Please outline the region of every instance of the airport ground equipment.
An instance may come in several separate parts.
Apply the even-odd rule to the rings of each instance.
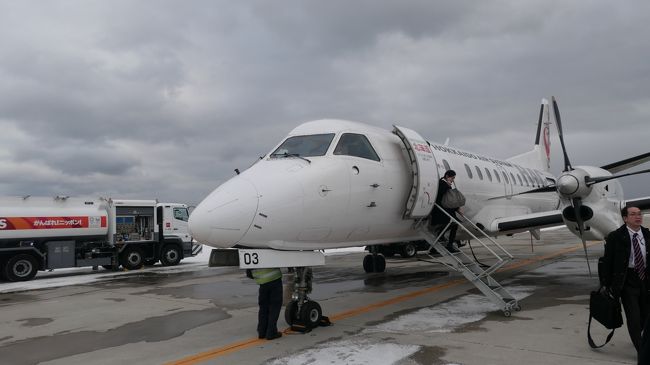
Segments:
[[[510,317],[513,311],[519,311],[521,308],[517,300],[498,282],[491,275],[512,259],[512,255],[494,240],[490,237],[484,234],[482,230],[472,222],[459,213],[463,218],[463,222],[459,221],[436,204],[436,209],[441,209],[451,220],[436,236],[423,224],[419,230],[421,234],[442,257],[436,261],[463,274],[466,279],[475,286],[490,300],[499,307],[506,317]],[[492,265],[484,266],[476,260],[471,258],[462,251],[450,252],[445,244],[441,244],[441,239],[448,227],[452,224],[456,224],[469,235],[481,246],[494,257],[489,262],[495,261]],[[435,260],[434,256],[429,255],[430,258]]]
[[[188,208],[185,204],[171,203],[159,203],[155,200],[126,200],[105,198],[37,197],[0,197],[0,276],[7,281],[30,281],[39,270],[92,266],[116,270],[121,266],[131,270],[160,262],[166,266],[176,265],[185,257],[193,256],[201,252],[202,246],[193,240],[187,230]]]
[[[517,300],[491,276],[495,272],[514,257],[475,224],[460,212],[457,213],[464,219],[462,223],[435,202],[435,193],[437,186],[432,183],[438,181],[439,177],[436,168],[436,159],[425,140],[416,132],[407,128],[395,126],[394,132],[402,141],[411,162],[412,176],[412,189],[402,218],[414,220],[414,227],[418,227],[419,234],[424,239],[443,256],[441,263],[461,273],[489,299],[499,307],[508,318],[513,310],[521,309]],[[468,236],[472,238],[497,259],[490,267],[484,267],[460,251],[452,253],[439,241],[444,233],[452,224],[457,224]],[[432,210],[437,208],[451,219],[437,236],[431,233],[424,223]],[[364,268],[379,272],[384,271],[386,259],[374,252],[364,258]],[[477,238],[476,234],[481,235],[482,239]]]
[[[398,254],[404,258],[409,258],[413,257],[420,251],[428,250],[430,247],[429,243],[425,240],[419,240],[413,241],[397,242],[379,245],[375,245],[378,252],[386,257],[392,257]],[[371,246],[366,246],[365,250],[372,252],[376,249]]]

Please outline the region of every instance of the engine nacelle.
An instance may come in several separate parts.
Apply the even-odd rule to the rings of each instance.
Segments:
[[[585,177],[594,176],[607,176],[612,174],[601,168],[590,166],[580,166],[571,171],[563,173],[558,180],[557,189],[562,201],[562,216],[567,227],[575,234],[580,236],[575,213],[579,213],[584,223],[584,239],[589,240],[603,240],[608,233],[620,227],[623,223],[620,210],[624,201],[623,189],[619,182],[615,179],[587,186]],[[572,204],[572,198],[580,198],[582,203],[580,212],[576,212]]]

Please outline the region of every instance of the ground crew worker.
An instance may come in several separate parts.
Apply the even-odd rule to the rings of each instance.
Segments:
[[[278,268],[265,268],[259,269],[247,270],[247,276],[254,279],[259,286],[258,302],[259,306],[257,332],[260,339],[265,338],[268,340],[276,339],[283,335],[277,330],[277,321],[281,310],[283,298],[282,277],[282,271]]]

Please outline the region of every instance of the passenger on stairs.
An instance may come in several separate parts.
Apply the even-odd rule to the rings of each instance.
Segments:
[[[445,227],[451,220],[438,206],[442,207],[442,200],[444,195],[452,188],[456,175],[455,170],[448,170],[440,180],[438,186],[438,190],[436,198],[436,205],[430,214],[429,225],[431,232],[437,237]],[[456,253],[460,251],[454,246],[456,234],[458,226],[455,222],[452,222],[447,231],[443,232],[440,240],[441,244],[444,240],[444,234],[449,232],[449,236],[446,242],[446,249],[452,253]],[[448,214],[457,219],[456,212],[461,208],[452,208],[454,209],[443,208]],[[435,248],[431,248],[430,254],[435,255],[439,254]]]

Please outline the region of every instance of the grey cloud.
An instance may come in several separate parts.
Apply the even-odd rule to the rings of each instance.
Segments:
[[[58,144],[55,146],[44,144],[38,144],[30,146],[22,146],[15,149],[15,153],[14,162],[21,163],[27,161],[35,161],[60,171],[64,174],[72,176],[79,177],[95,174],[112,175],[120,176],[125,174],[131,169],[138,167],[140,163],[137,156],[131,156],[107,146],[87,145],[80,145],[74,142]]]
[[[10,195],[17,192],[117,194],[136,197],[149,194],[158,198],[195,202],[233,174],[233,168],[245,169],[300,122],[329,117],[356,120],[387,128],[395,122],[415,129],[431,140],[441,142],[450,137],[451,143],[467,150],[503,158],[529,149],[532,142],[540,99],[555,94],[560,102],[568,148],[577,164],[599,165],[647,151],[650,81],[647,3],[634,1],[612,7],[586,1],[399,2],[365,1],[347,2],[289,1],[285,2],[169,1],[98,1],[6,2],[0,5],[0,87],[0,127],[12,126],[31,138],[31,144],[6,141],[0,147],[1,193]],[[641,177],[623,182],[632,195],[649,195]],[[561,159],[554,140],[554,159]],[[611,151],[601,147],[619,141]]]

